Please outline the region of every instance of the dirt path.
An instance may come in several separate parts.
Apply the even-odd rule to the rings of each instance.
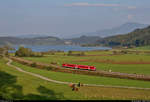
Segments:
[[[7,65],[16,69],[21,72],[34,76],[42,79],[48,81],[60,84],[70,84],[67,82],[63,82],[50,79],[42,76],[38,74],[33,73],[25,71],[21,68],[17,67],[13,65],[11,65],[12,61],[10,58],[9,61],[7,64]]]
[[[21,72],[34,76],[47,81],[59,84],[64,84],[68,85],[69,84],[73,82],[64,82],[50,79],[46,77],[42,76],[41,75],[29,72],[26,71],[21,68],[15,66],[11,64],[12,62],[12,60],[11,59],[7,59],[9,60],[7,63],[7,65],[13,68],[14,68],[20,72]],[[89,84],[84,84],[84,86],[97,86],[102,87],[115,88],[121,88],[134,89],[139,89],[146,90],[150,90],[150,88],[142,88],[134,87],[120,86],[115,86],[107,85],[103,85]],[[76,84],[78,83],[73,83]]]

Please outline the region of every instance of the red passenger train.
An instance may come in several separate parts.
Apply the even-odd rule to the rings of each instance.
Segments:
[[[96,67],[92,66],[82,65],[70,64],[62,64],[62,67],[70,68],[77,69],[81,69],[93,71],[96,71]]]

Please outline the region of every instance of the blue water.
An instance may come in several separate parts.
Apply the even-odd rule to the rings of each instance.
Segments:
[[[62,51],[66,51],[64,52],[69,51],[71,50],[72,51],[84,51],[99,50],[108,50],[112,48],[106,47],[84,47],[73,45],[59,45],[53,46],[55,45],[49,46],[42,46],[44,45],[38,46],[32,46],[24,45],[25,48],[31,48],[33,52],[34,51],[39,52],[44,51],[48,51],[52,50],[59,51],[57,50]],[[20,46],[15,46],[13,47],[17,50],[19,47]]]

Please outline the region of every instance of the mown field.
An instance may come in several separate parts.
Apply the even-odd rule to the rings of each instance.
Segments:
[[[142,100],[150,100],[150,91],[148,90],[131,89],[117,88],[95,87],[87,86],[79,87],[79,91],[75,92],[67,85],[58,84],[51,82],[46,81],[24,73],[20,72],[13,68],[7,66],[5,59],[0,59],[0,98],[20,100],[76,100],[88,100],[88,99],[92,100],[96,99],[101,100],[137,100],[135,99]],[[88,51],[84,52],[86,56],[67,56],[67,52],[58,52],[54,55],[48,54],[43,57],[22,57],[25,59],[34,61],[38,62],[49,63],[56,62],[60,67],[64,63],[80,64],[87,65],[91,65],[96,66],[97,70],[103,70],[107,71],[111,69],[111,70],[115,72],[132,73],[142,74],[146,75],[150,75],[150,54],[142,52],[138,53],[116,54],[114,54],[114,50],[108,51]],[[15,62],[12,63],[12,64],[21,68],[26,71],[38,74],[46,77],[51,79],[66,82],[72,82],[76,83],[80,82],[84,84],[95,84],[100,85],[119,86],[123,86],[143,88],[150,88],[150,82],[146,81],[131,80],[125,79],[114,78],[106,77],[93,76],[73,74],[69,73],[56,72],[38,69],[20,64]],[[141,48],[140,52],[141,51],[146,51]],[[75,53],[80,53],[78,52],[72,52]],[[150,50],[145,50],[148,51]]]
[[[66,98],[73,99],[77,99],[83,97],[82,95],[72,92],[70,88],[66,85],[61,85],[45,81],[27,74],[22,73],[10,67],[6,66],[6,61],[2,60],[0,60],[0,92],[0,96],[6,99],[25,100],[46,100],[53,99],[51,100],[64,99],[68,99]]]
[[[136,50],[150,50],[150,46],[144,46],[142,47],[133,48]]]
[[[88,99],[92,100],[96,99],[103,100],[137,100],[135,99],[142,100],[149,100],[150,98],[150,91],[148,90],[127,89],[118,88],[114,88],[94,87],[90,87],[84,86],[80,88],[79,87],[79,91],[75,92],[71,90],[71,88],[67,85],[56,84],[51,82],[46,81],[18,71],[15,69],[7,66],[5,61],[1,59],[0,60],[0,94],[1,98],[19,100],[59,100],[84,100],[88,100]],[[85,79],[86,76],[80,75],[82,76],[72,75],[69,80],[64,80],[72,74],[57,73],[40,70],[39,70],[21,65],[16,63],[12,63],[14,64],[21,67],[25,70],[36,73],[38,73],[44,76],[44,75],[51,78],[65,81],[74,80],[75,83],[77,78],[81,77],[81,80]],[[140,82],[144,85],[148,85],[142,87],[148,87],[149,82]],[[106,84],[109,81],[105,79],[101,79],[101,81],[102,81],[106,80]],[[124,81],[124,85],[126,83],[125,79]],[[86,82],[90,82],[92,80],[90,80]]]
[[[121,86],[137,87],[142,88],[150,88],[150,82],[146,81],[133,80],[125,79],[113,78],[107,77],[93,76],[85,75],[73,74],[69,73],[57,72],[50,71],[39,69],[32,67],[31,67],[24,65],[14,62],[12,64],[20,68],[21,68],[26,71],[35,73],[46,77],[51,79],[65,82],[71,82],[76,83],[80,82],[84,84],[91,84],[104,85]]]
[[[86,53],[85,51],[85,56],[69,56],[65,55],[68,53],[55,53],[55,55],[46,55],[43,57],[24,57],[24,59],[40,62],[47,63],[56,62],[60,66],[64,63],[78,64],[87,65],[95,66],[97,69],[98,70],[103,70],[107,71],[111,69],[111,70],[115,72],[132,73],[148,75],[150,75],[150,54],[148,53],[141,53],[135,54],[137,53],[119,54],[113,54],[113,51],[87,51]],[[73,53],[77,53],[79,52],[75,52]]]

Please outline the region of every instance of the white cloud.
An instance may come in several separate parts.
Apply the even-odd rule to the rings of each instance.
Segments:
[[[136,9],[136,7],[134,6],[128,6],[128,9]]]
[[[138,8],[135,6],[126,6],[118,4],[107,4],[99,3],[91,4],[87,2],[79,2],[77,3],[66,4],[63,6],[70,7],[120,7],[131,10]],[[118,11],[118,8],[113,9],[116,11]]]
[[[99,4],[90,4],[86,2],[82,2],[84,3],[76,3],[68,4],[64,5],[70,7],[75,6],[88,7],[117,7],[121,5],[117,4],[101,4],[103,3]]]
[[[129,20],[133,19],[134,15],[130,14],[128,16],[128,20]]]

